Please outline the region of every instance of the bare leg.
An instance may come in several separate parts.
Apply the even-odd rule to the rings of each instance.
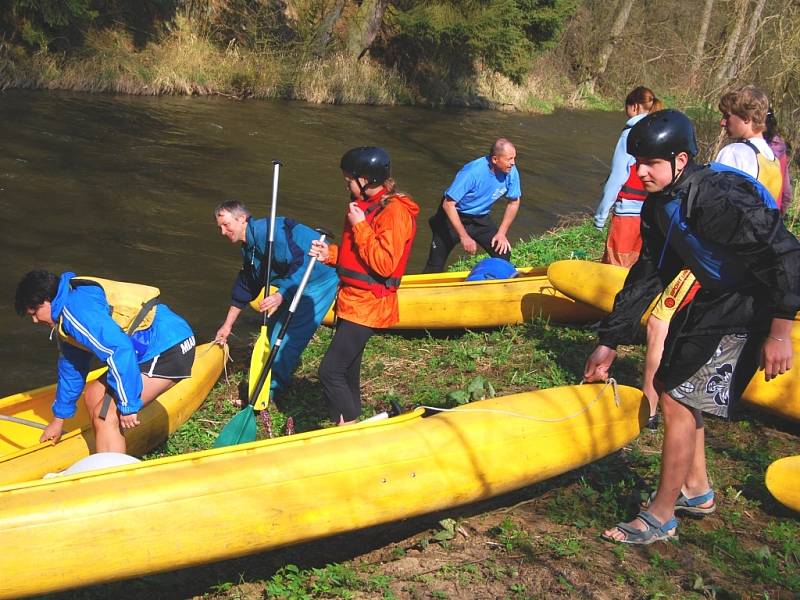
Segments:
[[[647,345],[643,378],[642,390],[650,405],[650,417],[656,414],[659,396],[654,384],[654,380],[655,374],[660,364],[663,352],[664,344],[669,328],[669,322],[657,318],[651,315],[648,319],[647,324]]]
[[[710,488],[710,483],[708,478],[707,471],[705,452],[704,428],[701,413],[698,417],[699,424],[696,430],[695,450],[691,466],[684,484],[683,491],[686,497],[693,498],[701,495],[707,492]],[[713,499],[697,506],[704,508],[710,507],[713,503]]]
[[[695,456],[695,445],[698,438],[697,427],[702,428],[702,420],[697,410],[688,407],[675,400],[667,393],[661,393],[661,402],[665,428],[660,479],[656,496],[647,511],[664,524],[673,517],[675,503],[693,465],[697,460]],[[604,532],[604,536],[618,540],[626,539],[624,533],[615,527]],[[645,530],[645,524],[638,519],[634,519],[630,525],[641,530]],[[704,448],[697,451],[705,453]]]
[[[87,386],[85,394],[85,401],[88,411],[91,416],[95,432],[96,452],[113,452],[126,453],[125,439],[120,427],[119,418],[115,402],[111,402],[105,419],[101,419],[99,415],[102,405],[102,401],[107,391],[107,384],[104,378],[91,383]],[[158,378],[153,378],[142,375],[143,387],[142,396],[143,407],[175,384],[174,380]]]

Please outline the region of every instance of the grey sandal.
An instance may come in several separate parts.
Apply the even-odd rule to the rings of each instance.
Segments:
[[[689,498],[681,491],[675,503],[675,512],[682,512],[694,515],[709,515],[716,511],[716,505],[714,491],[710,489],[706,493],[690,498]],[[655,500],[656,492],[652,492],[649,499],[640,505],[643,510],[649,509],[650,504]],[[703,507],[699,506],[710,501],[713,503],[709,506]]]
[[[657,541],[677,539],[677,533],[668,533],[677,528],[678,521],[673,517],[665,523],[662,523],[650,513],[646,511],[640,511],[636,517],[644,523],[647,527],[644,531],[640,530],[627,523],[617,523],[616,528],[627,536],[622,540],[617,540],[611,537],[604,535],[600,536],[605,540],[615,542],[636,545],[648,545]]]

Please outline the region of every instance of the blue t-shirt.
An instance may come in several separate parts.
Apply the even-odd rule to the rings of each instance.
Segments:
[[[490,156],[483,156],[467,163],[459,170],[450,186],[445,190],[444,195],[456,202],[456,209],[461,213],[476,216],[481,216],[489,213],[493,204],[504,195],[511,201],[519,200],[521,196],[520,177],[517,169],[514,165],[509,174],[497,173],[492,167]]]

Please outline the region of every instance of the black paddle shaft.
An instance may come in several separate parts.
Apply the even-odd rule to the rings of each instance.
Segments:
[[[255,387],[248,400],[249,404],[253,404],[261,392],[286,332],[298,305],[312,271],[317,261],[317,257],[312,257],[289,307],[287,316],[282,324],[274,344],[271,348],[265,364],[261,371]],[[319,241],[324,242],[326,237],[326,233],[322,233]]]

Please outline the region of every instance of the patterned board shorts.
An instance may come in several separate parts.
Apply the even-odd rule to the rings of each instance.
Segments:
[[[741,387],[741,377],[746,376],[748,381],[753,373],[744,373],[741,369],[751,369],[751,362],[749,358],[744,359],[745,364],[740,364],[749,338],[748,334],[730,334],[722,337],[711,358],[692,375],[682,383],[666,391],[672,398],[692,408],[698,409],[706,413],[726,418],[730,417],[733,401],[740,390],[732,389]]]

